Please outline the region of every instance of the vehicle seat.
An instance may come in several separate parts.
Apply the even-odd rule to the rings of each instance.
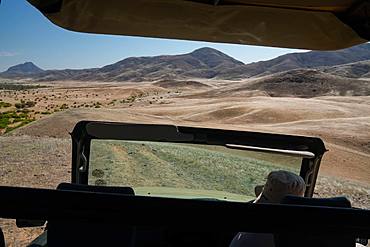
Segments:
[[[288,234],[274,234],[275,244],[276,247],[291,247],[295,246],[306,247],[313,247],[311,246],[320,247],[352,247],[356,246],[356,240],[355,236],[345,235],[325,234],[325,233],[318,235],[311,235],[306,232],[301,234],[292,233]],[[349,200],[344,197],[326,198],[309,198],[293,196],[288,196],[283,199],[282,204],[300,205],[317,206],[334,207],[338,207],[351,208],[351,204]]]
[[[67,246],[71,247],[76,246],[111,246],[115,245],[124,246],[133,246],[135,228],[131,227],[127,227],[120,225],[113,225],[102,222],[98,222],[70,220],[63,220],[49,219],[47,226],[47,242],[49,247],[63,247]],[[134,190],[130,187],[117,187],[95,186],[76,184],[62,183],[57,186],[57,190],[80,191],[95,193],[121,194],[128,195],[134,195]]]

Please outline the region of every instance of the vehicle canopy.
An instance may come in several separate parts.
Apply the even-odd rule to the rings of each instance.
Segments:
[[[109,0],[105,1],[95,0],[27,0],[37,8],[51,21],[55,24],[66,29],[81,32],[138,36],[231,43],[316,50],[331,50],[344,48],[366,42],[370,39],[369,16],[370,3],[366,1],[344,0],[331,0],[327,1],[309,0],[303,1],[281,0],[147,0],[121,1]]]

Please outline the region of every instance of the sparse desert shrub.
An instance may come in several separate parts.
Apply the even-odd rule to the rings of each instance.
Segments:
[[[36,105],[36,102],[32,101],[28,101],[24,104],[26,104],[26,107],[32,107]]]
[[[10,123],[10,119],[6,117],[1,116],[4,115],[0,113],[0,129],[5,129]]]
[[[20,103],[15,103],[15,107],[18,109],[22,108],[22,104]]]
[[[22,99],[20,103],[16,103],[15,106],[17,109],[26,108],[32,107],[36,105],[36,102],[32,101],[27,101],[27,102],[23,100]]]
[[[63,110],[68,109],[69,108],[67,104],[65,103],[61,105],[60,109]]]
[[[7,103],[7,102],[0,101],[0,108],[5,108],[13,106],[12,105],[11,103]]]
[[[102,178],[104,175],[104,171],[100,169],[96,169],[92,171],[92,176],[99,178]]]
[[[11,123],[15,123],[23,121],[20,119],[22,118],[14,118]]]
[[[48,86],[34,85],[30,85],[15,83],[4,83],[0,82],[0,90],[5,90],[20,91],[28,89],[42,88],[46,88]]]
[[[107,104],[109,105],[114,105],[114,101],[112,101]]]
[[[28,109],[22,109],[18,112],[25,113],[26,114],[30,112],[30,110]]]
[[[97,179],[95,182],[95,185],[99,186],[103,186],[107,185],[107,182],[105,180],[101,179]]]
[[[121,101],[121,103],[133,103],[137,98],[137,96],[133,95],[132,95],[127,98]]]
[[[35,121],[35,118],[28,118],[24,119],[22,121],[18,121],[18,122],[22,122],[18,125],[10,127],[8,126],[6,129],[5,133],[7,133],[17,128],[21,127],[34,121]]]
[[[5,129],[5,132],[8,132],[14,129],[25,125],[35,120],[35,118],[30,118],[30,116],[25,112],[18,110],[17,112],[13,111],[11,111],[0,113],[0,127],[1,129]],[[10,127],[9,125],[11,125],[15,123],[21,123]]]

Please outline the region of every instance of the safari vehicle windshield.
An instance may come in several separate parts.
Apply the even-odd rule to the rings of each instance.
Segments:
[[[287,170],[299,174],[302,158],[280,154],[267,153],[234,149],[211,145],[181,144],[173,143],[112,140],[92,140],[90,154],[89,184],[96,185],[125,186],[133,187],[136,195],[161,196],[189,198],[212,198],[224,200],[249,201],[255,198],[254,187],[264,184],[267,176],[271,171],[280,170]]]
[[[257,191],[256,187],[263,185],[268,174],[273,171],[282,170],[289,171],[301,176],[307,181],[306,196],[312,196],[321,157],[325,150],[322,141],[317,138],[268,134],[264,133],[170,126],[166,124],[162,126],[99,122],[80,122],[75,128],[72,135],[74,139],[74,182],[88,185],[130,187],[134,189],[135,195],[196,199],[214,199],[236,201],[250,201],[256,198]]]

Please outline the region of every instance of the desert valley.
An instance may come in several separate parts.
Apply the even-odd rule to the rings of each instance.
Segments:
[[[245,64],[215,49],[203,48],[181,55],[128,58],[113,64],[98,68],[78,70],[44,70],[29,62],[11,67],[0,75],[0,171],[1,185],[26,186],[54,188],[61,182],[70,180],[71,144],[69,133],[79,120],[101,120],[140,123],[158,123],[268,132],[300,135],[317,136],[323,139],[328,150],[322,161],[315,196],[347,195],[355,206],[370,209],[370,43],[347,49],[333,52],[311,52],[287,54],[271,60]],[[3,222],[9,225],[4,235],[24,234],[23,240],[30,240],[40,229],[23,230],[13,227],[11,222]]]

